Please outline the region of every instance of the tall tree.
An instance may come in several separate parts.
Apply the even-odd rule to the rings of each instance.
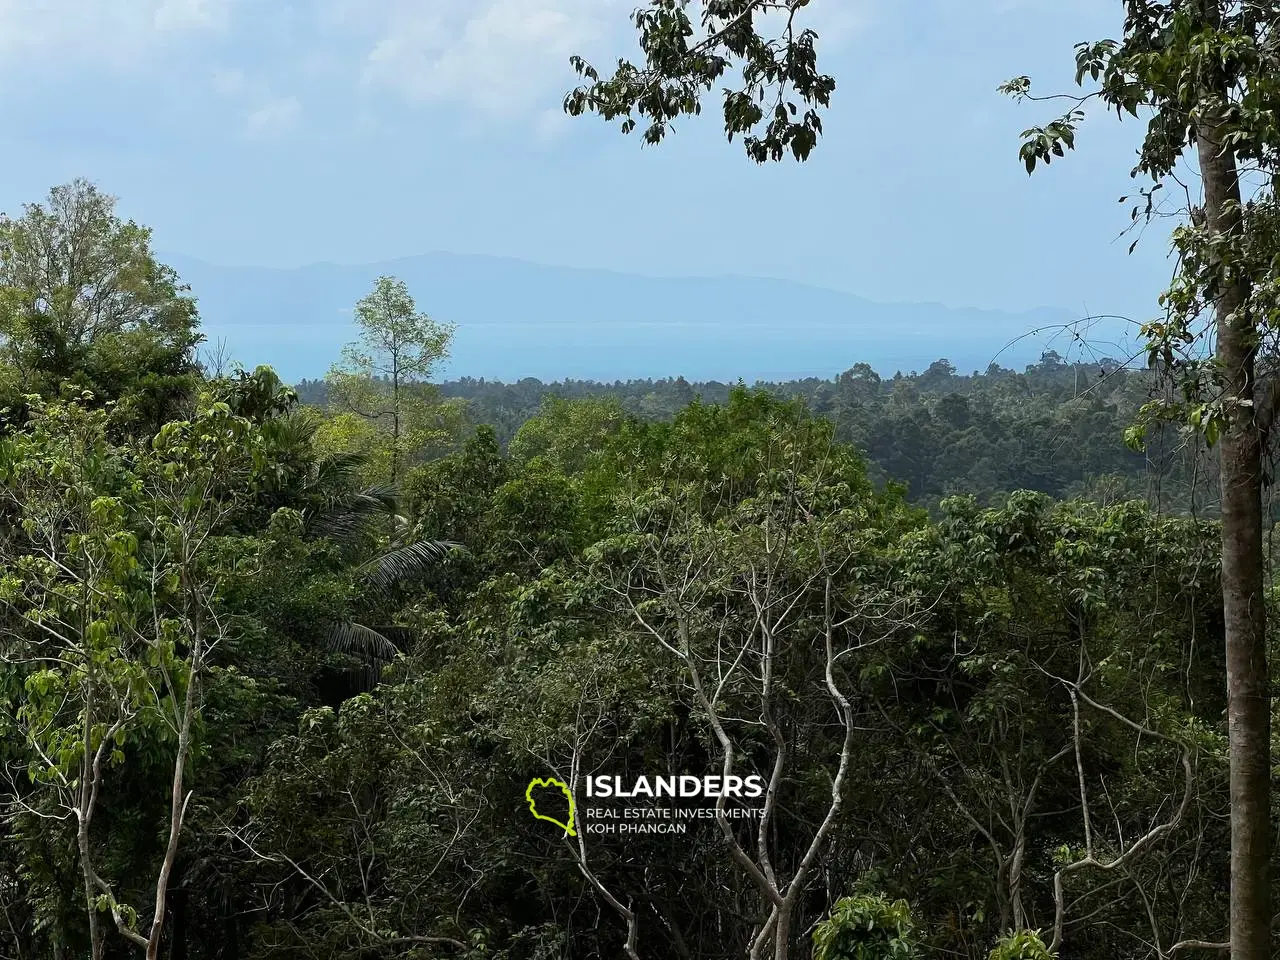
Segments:
[[[1203,195],[1173,234],[1181,270],[1163,301],[1168,316],[1144,326],[1151,363],[1177,382],[1179,400],[1148,410],[1154,416],[1186,421],[1219,448],[1222,572],[1230,754],[1231,836],[1230,952],[1233,960],[1262,960],[1271,956],[1270,865],[1271,705],[1266,650],[1263,486],[1267,444],[1280,398],[1274,351],[1263,353],[1274,321],[1279,264],[1274,257],[1279,219],[1274,188],[1280,169],[1280,136],[1274,120],[1280,99],[1280,8],[1253,0],[1126,0],[1123,39],[1077,45],[1077,82],[1097,81],[1097,89],[1076,99],[1081,103],[1096,96],[1119,114],[1148,111],[1146,134],[1133,175],[1149,177],[1152,186],[1140,189],[1148,218],[1162,211],[1153,196],[1170,179],[1181,185],[1176,169],[1187,160],[1198,166]],[[1074,146],[1076,126],[1083,116],[1078,104],[1057,121],[1025,131],[1021,154],[1029,172]],[[1020,76],[1002,88],[1018,97],[1029,97],[1030,79]],[[1141,203],[1132,210],[1135,222],[1143,211]]]
[[[68,822],[74,828],[92,960],[109,955],[102,915],[149,960],[159,957],[170,885],[191,797],[189,771],[202,728],[202,685],[210,669],[210,657],[228,635],[229,621],[220,608],[218,577],[208,569],[220,535],[251,484],[261,449],[253,425],[219,402],[203,408],[192,421],[170,421],[144,449],[111,444],[106,413],[68,404],[35,402],[27,428],[0,443],[1,508],[18,519],[0,542],[6,575],[0,581],[0,666],[24,684],[0,711],[7,735],[20,746],[25,777],[11,776],[5,799],[12,815]],[[101,823],[110,797],[124,791],[118,769],[127,764],[134,777],[146,777],[148,759],[172,751],[167,780],[155,788],[168,797],[163,846],[154,869],[153,916],[140,928],[140,909],[125,902],[120,889],[138,878],[112,878],[103,866],[129,820]]]
[[[128,406],[152,429],[175,411],[175,402],[189,393],[197,371],[193,350],[200,341],[196,306],[173,270],[157,261],[150,247],[151,230],[116,215],[114,199],[83,179],[53,188],[44,202],[25,205],[20,218],[0,217],[0,376],[11,404],[23,393],[55,397],[64,385],[92,392],[99,401],[116,400]]]
[[[344,347],[342,362],[333,368],[327,378],[331,403],[341,411],[354,414],[389,433],[389,479],[394,485],[401,477],[405,450],[420,441],[412,426],[425,398],[423,389],[436,365],[447,356],[454,329],[452,325],[439,323],[419,311],[403,280],[384,275],[378,279],[372,292],[357,303],[354,313],[360,332],[359,340]]]

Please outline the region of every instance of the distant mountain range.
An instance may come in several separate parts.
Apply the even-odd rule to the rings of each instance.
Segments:
[[[831,376],[863,361],[884,375],[925,369],[934,359],[948,358],[959,371],[985,370],[991,361],[1019,369],[1051,348],[1066,357],[1120,356],[1118,326],[1091,326],[1087,351],[1063,328],[1080,318],[1058,307],[1008,312],[922,303],[876,303],[848,293],[783,280],[741,277],[654,277],[544,265],[498,257],[439,253],[360,266],[320,264],[294,269],[216,266],[179,255],[163,255],[198,297],[207,350],[222,345],[231,359],[249,367],[268,362],[287,380],[322,377],[354,334],[351,308],[382,273],[404,279],[422,311],[458,326],[452,356],[441,376],[513,380],[523,378],[608,380],[682,375],[691,380],[779,380]]]

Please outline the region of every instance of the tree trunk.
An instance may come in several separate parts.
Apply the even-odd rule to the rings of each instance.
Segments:
[[[1217,348],[1229,418],[1220,438],[1222,577],[1225,635],[1230,766],[1231,837],[1230,960],[1270,960],[1269,858],[1270,854],[1270,708],[1265,636],[1262,482],[1262,442],[1254,411],[1257,325],[1248,313],[1248,280],[1228,278],[1219,291],[1216,305]],[[1234,153],[1223,144],[1218,124],[1202,117],[1197,130],[1198,156],[1205,192],[1205,223],[1211,235],[1240,235],[1242,226],[1241,195]]]
[[[1030,927],[1022,899],[1022,878],[1026,847],[1026,837],[1024,824],[1020,822],[1009,864],[1009,895],[1013,917],[1013,925],[1015,930],[1024,930]]]
[[[778,910],[777,920],[774,933],[774,960],[789,960],[790,932],[792,921],[793,904],[790,898],[786,898]]]
[[[77,844],[81,860],[83,876],[83,886],[88,916],[89,934],[92,960],[101,960],[104,952],[105,932],[102,928],[100,917],[95,905],[96,893],[92,879],[90,844],[88,826],[82,818],[77,827]]]
[[[401,409],[399,396],[400,388],[399,353],[397,346],[392,352],[392,395],[393,427],[391,465],[391,482],[393,486],[399,483],[399,454]]]
[[[197,606],[191,619],[193,638],[190,656],[190,670],[184,697],[171,783],[170,800],[169,834],[165,853],[157,876],[154,914],[145,950],[146,960],[158,960],[163,936],[170,879],[176,859],[189,795],[184,790],[185,768],[191,752],[191,730],[197,708],[196,695],[203,663],[204,643],[201,612]],[[180,579],[187,597],[194,596],[194,589],[187,583],[188,569],[185,565],[192,563],[192,556],[184,554],[184,569]]]

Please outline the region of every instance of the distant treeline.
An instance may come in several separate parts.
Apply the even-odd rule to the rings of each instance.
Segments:
[[[839,439],[856,444],[867,455],[875,480],[904,483],[912,500],[932,508],[950,494],[974,493],[988,502],[1017,489],[1037,490],[1060,498],[1082,497],[1104,501],[1139,498],[1179,513],[1197,507],[1212,513],[1214,494],[1203,458],[1186,448],[1173,430],[1153,437],[1144,453],[1127,448],[1123,434],[1157,385],[1149,371],[1124,367],[1119,361],[1069,362],[1053,351],[1020,373],[993,363],[984,373],[960,374],[946,358],[935,361],[924,372],[881,377],[868,364],[858,364],[834,378],[754,383],[784,398],[802,398],[813,411],[834,421]],[[531,377],[512,383],[467,377],[438,384],[443,397],[465,399],[470,423],[491,425],[504,447],[550,396],[569,400],[614,397],[626,412],[645,419],[668,420],[695,398],[708,403],[725,404],[735,383],[687,381],[684,377],[606,382],[569,380],[547,383]],[[296,386],[303,402],[323,407],[327,397],[323,380],[305,380]]]

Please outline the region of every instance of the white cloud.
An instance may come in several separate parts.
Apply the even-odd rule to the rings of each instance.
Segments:
[[[822,53],[840,45],[844,41],[868,26],[873,15],[867,3],[850,0],[828,0],[805,9],[808,15],[802,25],[812,28],[818,35],[819,58]]]
[[[553,136],[558,124],[548,116],[560,109],[561,96],[578,81],[567,61],[571,54],[581,54],[604,70],[623,52],[634,50],[634,29],[627,16],[637,5],[637,0],[358,0],[324,0],[327,22],[349,29],[373,29],[372,44],[364,69],[364,81],[393,91],[413,102],[453,101],[494,114],[532,113],[539,136]],[[866,24],[867,0],[821,0],[805,10],[800,22],[819,31],[823,50],[829,51]]]
[[[35,58],[44,58],[51,50],[81,63],[96,62],[117,66],[136,64],[141,56],[161,42],[174,39],[175,35],[201,33],[225,27],[235,0],[0,0],[0,67],[10,67]]]
[[[824,55],[834,51],[846,40],[869,27],[877,10],[869,0],[817,0],[798,12],[794,21],[795,30],[812,29],[818,36],[817,46],[820,68]],[[787,16],[785,12],[772,11],[757,18],[758,31],[771,39],[781,36],[786,26]]]
[[[302,104],[296,96],[278,94],[273,88],[269,78],[249,74],[237,67],[215,69],[210,80],[213,91],[233,104],[243,119],[242,133],[252,139],[273,139],[289,133],[297,126],[303,111]]]
[[[383,98],[388,94],[411,103],[454,103],[469,109],[478,117],[519,117],[539,139],[553,139],[563,128],[562,95],[579,81],[567,61],[576,52],[606,71],[620,54],[635,53],[635,32],[628,15],[641,0],[292,0],[14,0],[0,0],[0,70],[38,63],[71,63],[87,71],[104,68],[154,70],[161,56],[178,48],[192,61],[205,54],[222,58],[231,52],[224,44],[212,42],[218,35],[253,29],[256,63],[232,61],[198,66],[215,94],[235,100],[251,115],[250,128],[260,132],[297,119],[301,107],[278,90],[360,83]],[[804,11],[804,20],[820,30],[824,52],[861,24],[861,13],[871,0],[819,0]]]
[[[294,96],[274,97],[250,112],[245,123],[245,130],[248,135],[259,138],[275,137],[288,132],[296,125],[301,116],[302,108],[300,101]]]
[[[575,79],[567,60],[575,52],[606,63],[617,44],[609,42],[627,28],[627,15],[635,0],[475,0],[467,4],[455,0],[382,0],[379,31],[364,68],[365,81],[391,89],[413,102],[456,101],[493,113],[511,113],[535,107],[553,108]],[[377,4],[368,1],[358,15],[369,16]]]

